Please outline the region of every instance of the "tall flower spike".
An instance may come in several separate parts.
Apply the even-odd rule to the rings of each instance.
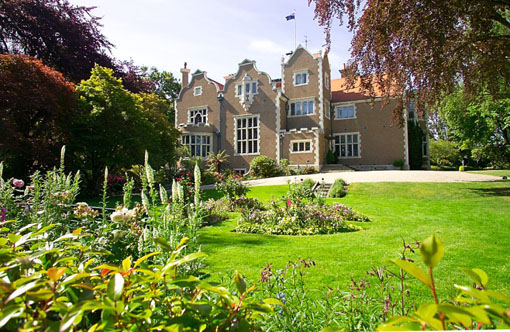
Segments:
[[[178,197],[178,195],[177,191],[178,191],[177,187],[177,183],[175,179],[173,179],[172,186],[172,200],[173,202],[177,201]]]
[[[194,199],[195,207],[198,207],[200,203],[200,194],[201,178],[201,174],[199,166],[197,161],[194,169],[195,187],[195,192]]]

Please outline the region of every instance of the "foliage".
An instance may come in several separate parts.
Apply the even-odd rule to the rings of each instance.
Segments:
[[[289,190],[288,194],[280,199],[281,205],[273,200],[266,212],[256,208],[242,211],[242,215],[238,222],[235,230],[238,232],[268,234],[283,235],[300,235],[329,234],[339,232],[347,232],[361,230],[359,226],[346,223],[346,221],[369,221],[367,217],[359,214],[344,205],[336,204],[332,206],[324,205],[315,195],[313,189],[307,189],[313,187],[313,181],[310,184],[304,183],[292,186],[289,183]]]
[[[392,165],[395,167],[400,169],[401,170],[402,170],[405,164],[405,161],[402,159],[397,159],[399,160],[395,160]]]
[[[510,316],[507,309],[502,306],[502,302],[510,303],[510,298],[496,291],[487,290],[488,277],[485,271],[480,269],[460,268],[474,281],[474,286],[454,286],[461,292],[452,303],[439,303],[433,272],[434,268],[438,266],[444,255],[444,246],[434,234],[421,242],[420,249],[422,260],[428,269],[427,272],[413,262],[406,260],[392,260],[394,264],[429,288],[435,302],[423,304],[414,312],[408,315],[394,317],[378,328],[381,330],[395,330],[401,328],[408,330],[486,329],[510,328]]]
[[[411,170],[418,170],[422,169],[423,161],[423,136],[424,134],[422,129],[418,123],[412,120],[408,120],[408,130],[409,162],[409,166]]]
[[[343,179],[340,178],[336,179],[331,188],[329,193],[329,197],[340,198],[345,197],[347,193],[345,188],[347,187],[347,184]]]
[[[278,175],[278,167],[274,159],[264,155],[254,157],[250,163],[250,174],[256,177],[260,177],[264,178]]]
[[[302,168],[299,168],[296,173],[298,174],[296,175],[307,175],[314,174],[318,173],[318,171],[315,167],[311,166],[306,166]]]
[[[362,84],[368,91],[381,90],[388,99],[396,90],[416,99],[418,112],[423,114],[426,104],[432,106],[455,89],[456,84],[460,81],[464,82],[470,95],[477,95],[479,91],[488,88],[493,96],[501,79],[509,81],[510,49],[507,41],[510,36],[510,3],[506,1],[475,0],[467,2],[463,0],[442,1],[392,0],[385,1],[371,0],[364,1],[354,0],[308,0],[309,4],[315,4],[315,15],[319,22],[325,28],[327,44],[331,42],[330,36],[334,21],[337,17],[342,25],[346,18],[346,25],[354,34],[351,44],[353,62],[351,68],[353,73],[362,77]],[[398,106],[400,118],[404,104]]]
[[[232,200],[241,197],[245,196],[248,191],[247,187],[242,181],[242,175],[230,174],[224,178],[220,177],[220,181],[216,183],[216,190],[221,193],[225,196],[227,200]]]
[[[207,225],[212,225],[222,221],[228,219],[231,208],[231,204],[229,201],[221,199],[218,200],[210,199],[204,202],[204,208],[206,216],[205,216],[204,220]]]
[[[440,167],[450,166],[454,166],[456,167],[460,165],[462,158],[461,154],[459,150],[454,142],[439,140],[441,141],[430,141],[430,158],[431,164],[436,165]]]
[[[326,160],[327,164],[336,164],[338,161],[338,156],[330,149],[328,149],[326,157]]]
[[[128,168],[142,160],[145,149],[154,154],[154,164],[158,167],[173,160],[177,134],[166,113],[166,102],[153,95],[135,95],[124,89],[120,80],[115,78],[112,70],[97,66],[93,70],[89,80],[81,82],[77,89],[79,97],[79,106],[83,115],[75,121],[76,143],[70,147],[79,156],[83,168],[90,171],[85,173],[90,186],[97,189],[103,168],[108,165],[114,173],[122,168]],[[140,136],[147,139],[140,140]]]
[[[19,0],[7,0],[0,3],[0,53],[23,53],[38,58],[46,65],[50,66],[63,73],[65,77],[74,82],[87,78],[95,64],[112,68],[116,67],[114,61],[107,53],[113,46],[99,30],[101,26],[99,17],[92,15],[93,7],[74,6],[66,0],[45,0],[41,1]]]
[[[280,160],[279,171],[280,169],[279,173],[282,175],[288,176],[289,175],[294,175],[292,174],[292,170],[290,167],[290,163],[288,159],[282,159]]]
[[[229,156],[224,149],[216,153],[212,152],[210,152],[206,160],[206,164],[209,166],[209,170],[212,172],[220,172],[221,170],[221,166],[225,163],[227,162]]]
[[[510,162],[510,88],[500,83],[497,97],[490,95],[487,90],[482,90],[476,98],[466,95],[464,86],[458,86],[456,91],[442,99],[437,110],[448,126],[450,139],[457,143],[462,150],[467,150],[471,152],[471,158],[480,166],[500,166]]]
[[[70,124],[77,113],[75,105],[74,85],[66,80],[60,73],[44,65],[37,59],[24,55],[8,55],[0,54],[0,128],[3,138],[0,144],[0,159],[6,162],[6,175],[26,178],[35,169],[46,170],[58,165],[60,147],[73,139]],[[0,7],[4,6],[3,2]]]
[[[36,330],[83,331],[138,330],[168,329],[186,331],[232,331],[254,329],[262,313],[269,314],[272,310],[270,304],[281,303],[276,300],[257,301],[252,295],[255,287],[247,288],[245,282],[239,274],[234,275],[237,293],[232,293],[219,285],[209,284],[189,275],[179,273],[180,267],[201,257],[201,252],[182,256],[187,239],[183,239],[174,249],[165,241],[161,239],[161,249],[168,252],[169,258],[162,264],[149,264],[151,258],[158,256],[161,252],[153,252],[133,261],[131,257],[124,258],[120,266],[109,264],[96,265],[94,251],[82,242],[90,236],[85,229],[79,228],[63,236],[48,246],[44,235],[53,225],[33,224],[16,232],[9,232],[0,238],[2,269],[0,273],[3,285],[0,291],[4,305],[0,324],[9,330],[27,329]],[[3,222],[1,227],[9,227],[9,223]]]

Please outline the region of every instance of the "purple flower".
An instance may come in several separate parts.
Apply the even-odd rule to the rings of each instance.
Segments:
[[[6,220],[7,218],[6,213],[6,209],[0,206],[0,221],[2,222]]]
[[[13,179],[13,180],[12,184],[16,187],[18,188],[22,188],[24,185],[24,181],[20,179]]]

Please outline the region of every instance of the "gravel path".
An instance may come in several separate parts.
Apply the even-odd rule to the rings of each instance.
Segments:
[[[388,171],[368,171],[348,172],[326,173],[321,173],[309,175],[277,177],[245,181],[245,183],[251,186],[255,186],[276,185],[285,184],[289,181],[294,182],[299,182],[303,179],[311,178],[315,181],[323,181],[327,183],[333,183],[336,178],[341,178],[348,183],[375,182],[462,182],[497,181],[503,178],[496,176],[469,173],[465,172],[451,171],[398,171],[400,170]]]

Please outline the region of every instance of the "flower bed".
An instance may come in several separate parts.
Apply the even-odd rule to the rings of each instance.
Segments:
[[[288,200],[283,206],[279,205],[273,202],[269,210],[265,211],[254,209],[244,211],[235,230],[237,232],[266,234],[283,235],[303,235],[328,234],[342,232],[349,232],[361,230],[360,226],[347,223],[347,221],[353,221],[362,222],[369,221],[367,217],[359,214],[344,205],[336,204],[332,206],[309,202],[305,204]]]

